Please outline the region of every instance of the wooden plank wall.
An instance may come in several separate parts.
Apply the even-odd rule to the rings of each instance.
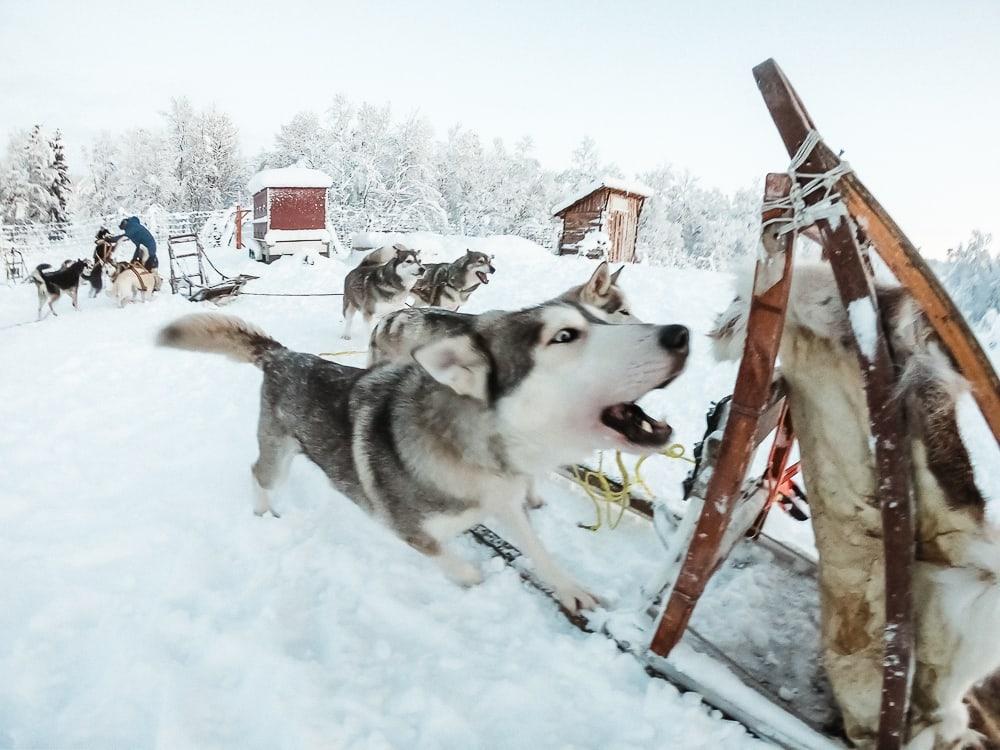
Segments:
[[[571,207],[563,216],[563,232],[559,244],[559,254],[577,254],[577,245],[589,230],[600,228],[601,220],[610,192],[606,188],[595,192]]]
[[[587,232],[593,229],[603,230],[609,234],[608,260],[615,262],[634,262],[638,222],[643,202],[642,197],[605,188],[596,192],[573,206],[563,216],[563,231],[559,246],[559,254],[577,254],[577,244],[582,241]]]

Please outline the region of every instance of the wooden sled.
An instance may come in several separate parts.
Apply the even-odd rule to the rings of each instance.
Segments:
[[[796,169],[766,177],[761,244],[745,346],[735,390],[720,421],[720,432],[706,436],[701,463],[692,479],[688,510],[682,518],[668,518],[671,533],[664,568],[645,590],[650,597],[651,626],[621,629],[612,616],[599,630],[637,657],[650,673],[702,694],[705,700],[758,735],[786,748],[839,747],[840,739],[828,694],[820,695],[812,712],[801,712],[766,675],[747,668],[698,632],[695,607],[733,550],[745,548],[753,536],[780,561],[777,569],[799,569],[804,583],[815,582],[815,565],[760,533],[770,494],[754,490],[759,484],[747,482],[747,470],[759,446],[777,429],[781,445],[772,452],[767,478],[782,476],[794,431],[783,406],[783,387],[774,374],[791,280],[795,231],[781,233],[777,227],[796,218],[785,198],[817,176],[831,176],[830,191],[803,193],[805,209],[833,195],[865,235],[852,229],[852,223],[814,214],[813,223],[798,228],[822,245],[845,306],[864,299],[878,312],[868,252],[869,243],[920,305],[964,377],[994,436],[1000,441],[1000,381],[961,314],[908,239],[859,180],[819,138],[801,102],[775,61],[769,60],[753,69],[757,84]],[[914,562],[914,519],[906,458],[908,447],[899,405],[891,396],[895,385],[894,365],[880,321],[870,357],[854,342],[869,409],[880,484],[885,563],[886,619],[885,660],[900,666],[884,670],[878,740],[880,750],[900,749],[905,741],[914,643],[911,581]],[[486,528],[475,529],[473,536],[517,568],[519,553]],[[815,629],[816,692],[822,694],[818,623]],[[653,520],[652,507],[636,498],[632,509]],[[705,678],[720,668],[731,677],[731,681]],[[569,617],[576,626],[589,629],[583,617]]]

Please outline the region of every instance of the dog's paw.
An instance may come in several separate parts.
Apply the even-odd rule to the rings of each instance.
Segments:
[[[583,610],[592,610],[597,609],[600,605],[600,600],[594,596],[577,584],[567,584],[561,586],[555,590],[554,594],[558,602],[567,610],[572,614],[576,614]]]
[[[457,557],[448,555],[435,558],[444,571],[448,578],[459,585],[466,587],[471,587],[480,584],[483,580],[483,575],[481,569],[472,563]]]
[[[471,563],[467,563],[464,565],[456,565],[452,572],[452,578],[461,585],[467,587],[472,587],[481,584],[483,580],[483,573],[479,567]]]

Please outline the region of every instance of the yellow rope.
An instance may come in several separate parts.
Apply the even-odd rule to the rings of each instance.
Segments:
[[[593,531],[600,530],[606,514],[608,526],[612,529],[616,529],[631,503],[631,490],[638,485],[651,500],[656,498],[641,474],[641,465],[652,455],[661,455],[667,458],[681,460],[694,464],[695,460],[687,456],[684,445],[673,443],[662,451],[639,458],[634,466],[630,475],[620,450],[615,450],[615,460],[621,479],[621,489],[617,490],[612,487],[610,479],[603,470],[604,452],[599,453],[599,461],[597,470],[572,467],[573,481],[583,489],[594,505],[596,518],[593,524],[578,524],[583,528]],[[612,505],[620,506],[617,517],[612,520]],[[602,515],[602,500],[604,511]]]

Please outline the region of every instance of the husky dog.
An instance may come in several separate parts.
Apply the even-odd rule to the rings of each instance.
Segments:
[[[360,310],[366,325],[370,326],[372,318],[403,306],[410,291],[424,270],[415,251],[399,246],[388,261],[378,266],[370,262],[371,255],[362,260],[362,264],[348,272],[344,282],[343,311],[345,322],[343,337],[347,339],[351,338],[351,330],[354,314]]]
[[[29,278],[36,285],[38,293],[38,321],[49,314],[42,315],[46,302],[52,315],[57,316],[52,304],[59,299],[63,292],[69,293],[74,308],[79,309],[78,300],[78,293],[81,276],[85,273],[89,264],[86,260],[66,261],[58,270],[51,270],[51,265],[46,263],[40,264],[34,270]]]
[[[408,360],[414,349],[443,337],[472,332],[475,316],[444,310],[417,308],[403,308],[384,317],[373,329],[369,346],[369,367],[388,361],[401,362]],[[617,283],[623,267],[611,275],[607,262],[602,262],[586,283],[572,287],[556,299],[582,305],[588,312],[606,322],[613,323],[627,322],[638,323],[642,321],[631,315],[624,291]]]
[[[97,297],[103,289],[104,275],[112,268],[113,256],[116,244],[113,240],[108,229],[101,227],[95,236],[95,246],[93,254],[93,267],[85,278],[90,284],[91,288],[90,297]]]
[[[368,367],[387,362],[403,363],[411,359],[413,352],[420,347],[445,337],[474,333],[477,316],[439,309],[403,308],[383,318],[373,330],[369,345]],[[585,284],[572,287],[555,300],[579,304],[596,317],[608,323],[627,322],[640,323],[638,319],[630,315],[624,291],[616,284],[623,267],[611,275],[607,262],[602,262]],[[528,505],[532,508],[540,508],[544,503],[532,487],[528,494]],[[477,317],[486,320],[501,313],[491,312]]]
[[[670,439],[671,427],[648,417],[634,402],[651,390],[668,385],[683,369],[688,353],[688,330],[682,326],[608,325],[571,303],[553,302],[537,307],[480,318],[472,334],[449,337],[417,349],[410,363],[362,370],[289,350],[255,327],[234,317],[209,314],[186,315],[160,331],[159,344],[175,348],[220,353],[263,370],[258,437],[260,454],[251,471],[256,481],[256,513],[270,511],[270,494],[296,453],[304,453],[326,473],[335,487],[386,524],[412,547],[436,560],[449,577],[467,586],[482,580],[478,568],[447,549],[446,542],[489,517],[501,523],[513,542],[534,561],[536,573],[568,610],[594,607],[597,601],[549,557],[531,526],[523,505],[530,480],[602,447],[644,452],[660,449]]]
[[[441,263],[425,264],[425,273],[412,289],[413,296],[418,300],[417,304],[456,310],[467,301],[472,292],[482,284],[489,284],[491,275],[495,272],[491,257],[484,253],[467,250],[465,254],[450,263]]]
[[[632,315],[623,289],[618,284],[618,280],[625,266],[623,265],[615,272],[611,274],[607,261],[602,261],[585,284],[573,287],[558,298],[583,304],[596,314],[609,322],[641,322]]]
[[[394,243],[392,246],[386,245],[371,251],[361,259],[357,266],[383,265],[393,259],[397,251],[404,250],[412,250],[417,256],[419,261],[420,251],[408,247],[401,243]]]
[[[103,289],[104,276],[105,272],[105,265],[99,261],[93,261],[90,265],[90,270],[81,275],[90,284],[91,290],[88,296],[91,298],[97,297]]]
[[[126,302],[136,300],[137,295],[141,294],[141,300],[145,302],[150,299],[157,286],[157,275],[155,271],[149,271],[142,265],[138,263],[118,262],[112,276],[111,294],[118,300],[120,308],[125,306]]]

